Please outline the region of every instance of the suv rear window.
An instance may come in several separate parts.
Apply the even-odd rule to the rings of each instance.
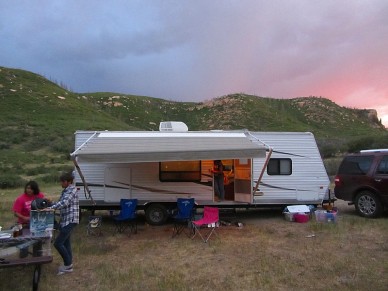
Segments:
[[[373,160],[373,156],[349,156],[344,159],[344,160],[341,165],[338,172],[339,174],[360,175],[365,175],[369,170],[372,164]]]

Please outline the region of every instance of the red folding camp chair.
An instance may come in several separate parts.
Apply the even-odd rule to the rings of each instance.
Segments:
[[[196,220],[192,221],[193,226],[194,230],[194,233],[192,237],[193,238],[198,234],[206,244],[213,233],[216,233],[215,230],[219,225],[219,209],[215,207],[204,206],[203,218]]]

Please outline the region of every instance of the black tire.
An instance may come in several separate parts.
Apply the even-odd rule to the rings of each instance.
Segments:
[[[33,291],[39,290],[38,289],[40,279],[41,269],[41,265],[39,264],[37,264],[34,269],[33,278]]]
[[[376,218],[382,215],[383,209],[383,208],[382,204],[379,198],[373,193],[369,191],[365,190],[363,191],[362,191],[356,196],[355,201],[355,206],[356,210],[360,216],[361,216],[369,218]]]
[[[153,225],[163,225],[166,221],[168,217],[168,213],[166,207],[162,204],[154,203],[147,207],[145,213],[146,220],[148,224]]]

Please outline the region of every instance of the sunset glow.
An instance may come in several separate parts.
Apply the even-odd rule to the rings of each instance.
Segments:
[[[342,106],[364,109],[376,109],[383,123],[388,127],[388,24],[388,0],[351,1],[271,0],[252,0],[236,1],[232,0],[162,1],[93,1],[59,0],[55,1],[44,1],[44,5],[37,5],[31,1],[0,1],[0,37],[3,41],[0,47],[0,66],[28,70],[65,84],[75,92],[111,92],[155,97],[171,100],[200,102],[221,96],[240,92],[264,97],[285,98],[320,96],[330,99]]]

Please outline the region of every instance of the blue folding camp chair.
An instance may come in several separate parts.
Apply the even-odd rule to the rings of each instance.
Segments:
[[[121,209],[119,215],[113,217],[116,227],[116,231],[120,233],[124,232],[126,228],[130,227],[130,232],[133,233],[137,233],[137,214],[136,209],[138,201],[137,199],[121,199],[120,201],[120,205]]]
[[[191,222],[193,217],[193,213],[195,201],[194,198],[178,198],[177,201],[177,214],[173,216],[174,221],[174,225],[172,237],[174,237],[178,235],[183,232],[184,232],[189,236],[191,236],[192,232],[192,226]],[[187,229],[189,233],[186,232],[186,231]]]

